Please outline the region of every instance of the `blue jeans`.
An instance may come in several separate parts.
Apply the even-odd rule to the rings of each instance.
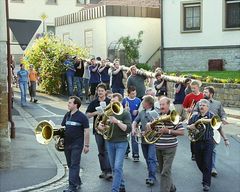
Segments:
[[[124,186],[123,173],[123,165],[125,154],[128,144],[128,142],[126,141],[124,142],[107,142],[108,153],[110,162],[113,172],[112,191],[113,192],[119,192],[120,186]]]
[[[195,142],[195,154],[196,162],[198,167],[202,173],[203,175],[202,180],[204,185],[206,185],[210,186],[211,184],[211,177],[212,163],[212,159],[213,147],[214,145],[212,140],[207,140],[205,141],[199,141]]]
[[[73,95],[74,83],[74,74],[66,74],[67,81],[68,87],[68,92],[69,96],[72,96]]]
[[[156,180],[155,173],[156,175],[156,164],[157,160],[156,153],[156,149],[155,144],[141,144],[143,155],[146,161],[147,166],[148,170],[148,179]]]
[[[132,152],[132,157],[135,158],[133,157],[138,158],[139,158],[139,149],[138,144],[135,139],[135,136],[131,136],[131,140]]]
[[[19,82],[19,86],[21,94],[21,104],[22,106],[26,106],[27,102],[26,101],[26,96],[28,88],[28,83],[24,81],[25,82]]]
[[[69,187],[74,190],[79,185],[81,185],[81,180],[79,175],[80,171],[80,164],[81,154],[83,149],[83,145],[81,146],[65,146],[65,150],[64,151],[67,163],[69,170]]]
[[[112,171],[111,166],[109,160],[108,152],[106,144],[106,140],[104,139],[102,135],[95,133],[95,139],[97,144],[98,150],[98,155],[101,171],[107,173],[111,173]]]
[[[120,93],[124,98],[124,89],[122,88],[112,88],[112,92],[115,93]]]
[[[216,162],[216,152],[217,152],[216,148],[216,144],[215,143],[213,147],[212,160],[212,170],[213,168],[216,169],[216,164],[215,166]]]
[[[74,79],[76,83],[77,87],[77,96],[80,97],[82,96],[83,82],[83,78],[81,77],[75,76]]]
[[[85,96],[87,100],[88,99],[89,91],[89,79],[85,78],[83,78],[83,84],[85,92]]]

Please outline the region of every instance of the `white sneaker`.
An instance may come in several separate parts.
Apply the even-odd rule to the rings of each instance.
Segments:
[[[211,175],[214,177],[216,177],[218,173],[216,172],[218,171],[214,168],[212,168]]]

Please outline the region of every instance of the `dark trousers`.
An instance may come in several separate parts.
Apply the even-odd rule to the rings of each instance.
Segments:
[[[195,150],[194,145],[195,143],[194,142],[190,142],[190,147],[192,155],[195,155]]]
[[[108,156],[107,145],[106,147],[106,142],[103,137],[102,135],[95,133],[95,139],[97,144],[98,150],[98,155],[100,166],[102,172],[110,173],[112,172],[111,167]]]
[[[74,189],[79,185],[81,185],[81,180],[79,175],[80,171],[80,164],[81,154],[83,149],[83,145],[81,146],[65,146],[65,148],[64,150],[67,163],[69,170],[69,187],[73,189]]]
[[[114,93],[118,93],[122,95],[124,98],[124,88],[112,88],[112,92]]]
[[[31,81],[29,87],[29,94],[31,98],[34,97],[32,98],[36,97],[36,81]]]
[[[202,173],[203,175],[202,182],[203,180],[203,185],[207,185],[210,186],[211,184],[211,177],[212,163],[212,159],[213,147],[214,145],[212,140],[207,140],[203,141],[197,141],[194,145],[195,151],[194,149],[196,161],[198,167]]]

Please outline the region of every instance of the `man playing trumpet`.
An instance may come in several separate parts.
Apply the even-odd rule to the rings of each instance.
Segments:
[[[163,192],[174,192],[176,191],[176,187],[173,183],[171,173],[172,164],[175,156],[178,143],[177,136],[185,135],[184,134],[184,129],[181,122],[177,124],[176,124],[170,120],[168,121],[164,121],[162,124],[158,125],[158,124],[154,126],[154,129],[158,129],[159,133],[162,134],[161,136],[155,144],[156,146],[156,153],[160,171],[161,176],[160,177],[161,184],[160,185],[160,191]],[[163,97],[159,99],[160,107],[160,117],[163,115],[170,115],[171,111],[170,110],[170,99],[166,97]],[[151,127],[151,123],[147,123],[147,129],[149,132],[152,128]]]
[[[112,136],[108,139],[106,143],[108,152],[109,159],[113,173],[112,190],[110,191],[115,192],[125,192],[125,186],[123,176],[123,163],[125,154],[128,144],[127,134],[131,132],[131,116],[129,112],[123,109],[123,113],[119,115],[115,115],[115,114],[109,117],[110,125],[109,125],[112,130]],[[111,102],[121,102],[122,98],[121,94],[117,93],[113,93],[112,97]],[[98,128],[100,130],[102,130],[106,129],[106,125],[105,125],[100,122]]]
[[[211,179],[212,161],[212,156],[214,144],[213,139],[213,129],[210,123],[204,125],[206,129],[203,135],[194,143],[194,147],[196,162],[198,167],[202,173],[203,175],[202,180],[203,190],[205,191],[209,191],[211,183]],[[210,105],[209,101],[205,99],[201,99],[199,102],[199,112],[191,117],[188,124],[188,128],[190,131],[196,129],[196,122],[200,119],[204,118],[206,119],[210,119],[215,115],[209,111],[209,105]]]

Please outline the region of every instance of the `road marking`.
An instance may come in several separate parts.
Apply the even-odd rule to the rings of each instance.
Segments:
[[[45,118],[58,117],[64,117],[64,115],[48,115],[46,116],[39,116],[35,117],[38,119],[39,118]]]
[[[54,116],[56,116],[58,115],[50,111],[44,107],[40,105],[38,105],[39,107],[46,111]]]

